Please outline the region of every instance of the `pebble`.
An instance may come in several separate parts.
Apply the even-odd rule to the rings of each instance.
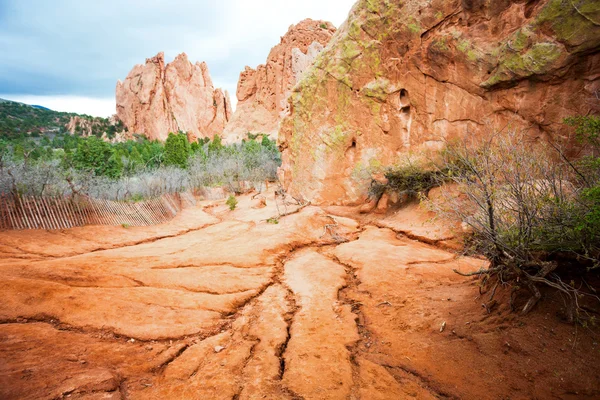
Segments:
[[[218,353],[225,349],[225,347],[221,346],[215,346],[214,349],[215,353]]]

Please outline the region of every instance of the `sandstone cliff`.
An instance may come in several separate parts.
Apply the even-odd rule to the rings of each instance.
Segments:
[[[214,87],[206,63],[191,64],[185,53],[178,55],[173,62],[165,65],[164,53],[160,53],[156,56],[146,60],[145,65],[136,65],[128,75],[124,82],[118,81],[116,91],[117,115],[130,132],[142,134],[151,139],[165,140],[169,132],[183,131],[188,133],[190,140],[202,137],[212,138],[215,134],[220,134],[231,115],[231,107],[228,93]]]
[[[304,72],[328,43],[335,31],[335,27],[331,23],[308,19],[290,27],[288,31],[281,39],[280,43],[272,49],[264,65],[260,65],[255,69],[247,67],[240,74],[237,91],[237,107],[232,119],[226,127],[224,133],[225,141],[230,143],[239,141],[244,138],[248,132],[257,133],[266,133],[272,138],[276,138],[280,120],[287,107],[287,100],[292,88],[298,81]]]
[[[430,0],[409,0],[402,2],[383,0],[361,0],[356,3],[347,20],[290,96],[290,114],[281,124],[279,139],[283,162],[279,177],[291,193],[319,203],[358,203],[364,199],[365,188],[356,177],[365,167],[392,164],[401,154],[441,148],[448,139],[503,129],[525,129],[532,137],[552,139],[565,134],[561,121],[566,116],[600,111],[600,3],[593,0]]]
[[[109,118],[94,117],[78,115],[71,115],[65,127],[66,131],[73,135],[75,134],[86,137],[93,136],[100,136],[103,140],[115,143],[127,140],[131,137],[118,117],[114,115]]]

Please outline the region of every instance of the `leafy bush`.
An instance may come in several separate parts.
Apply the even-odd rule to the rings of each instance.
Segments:
[[[369,191],[369,197],[373,199],[379,199],[385,191],[389,191],[408,195],[409,198],[415,198],[419,195],[427,195],[430,190],[443,182],[445,174],[445,169],[441,170],[431,165],[423,166],[422,163],[407,162],[402,164],[397,165],[387,168],[384,172],[385,182],[381,182],[375,179],[372,179]]]
[[[78,145],[77,150],[72,158],[73,164],[76,169],[87,171],[93,171],[95,175],[101,176],[102,175],[112,178],[119,178],[122,172],[123,166],[121,159],[114,152],[110,144],[96,137],[91,137],[86,140],[81,141]]]
[[[176,134],[170,132],[165,143],[164,157],[165,165],[170,165],[185,169],[188,167],[188,160],[191,150],[189,142],[186,134],[182,133]]]
[[[238,203],[238,202],[235,196],[231,195],[230,195],[227,200],[226,203],[232,212],[235,209]]]

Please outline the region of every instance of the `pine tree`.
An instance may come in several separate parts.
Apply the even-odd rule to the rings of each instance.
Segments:
[[[173,165],[183,169],[188,168],[188,160],[190,153],[190,145],[185,134],[178,134],[170,133],[165,143],[165,152],[164,161],[166,165]]]

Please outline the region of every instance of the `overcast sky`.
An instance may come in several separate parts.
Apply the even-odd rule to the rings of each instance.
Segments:
[[[207,61],[215,86],[229,90],[233,102],[240,71],[247,65],[253,67],[264,62],[271,48],[276,45],[289,26],[305,18],[328,20],[338,27],[346,18],[355,0],[87,0],[0,0],[0,97],[44,106],[61,111],[71,111],[107,117],[115,112],[114,91],[117,80],[123,80],[134,65],[144,63],[145,59],[163,50],[167,61],[171,61],[178,53],[186,52],[192,62]]]

